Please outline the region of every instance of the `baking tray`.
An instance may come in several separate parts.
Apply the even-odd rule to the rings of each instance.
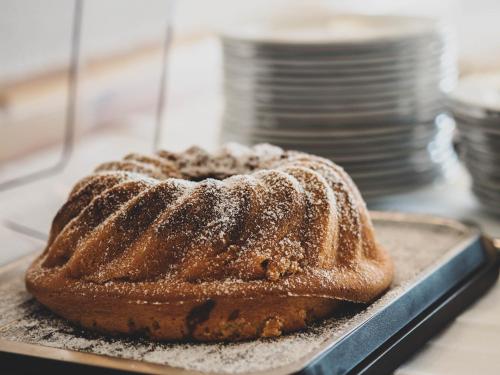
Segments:
[[[271,374],[295,373],[308,374],[377,374],[390,373],[409,357],[419,347],[486,291],[498,278],[498,265],[496,249],[492,241],[482,236],[475,227],[444,219],[422,215],[373,212],[373,217],[379,239],[392,254],[396,264],[396,279],[390,290],[370,306],[348,305],[333,318],[312,327],[306,331],[271,340],[230,344],[188,344],[154,343],[144,339],[110,338],[81,330],[56,317],[39,305],[25,292],[23,282],[24,272],[34,255],[23,258],[0,269],[0,358],[3,370],[18,373],[40,373],[48,370],[54,373],[105,373],[132,372],[190,374],[204,373]]]

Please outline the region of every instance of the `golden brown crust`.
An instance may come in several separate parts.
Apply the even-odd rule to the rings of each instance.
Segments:
[[[156,303],[148,303],[144,301],[134,301],[118,298],[90,298],[86,295],[65,292],[59,293],[42,292],[37,290],[36,294],[39,301],[60,315],[75,323],[93,330],[110,334],[146,335],[152,339],[163,340],[233,341],[253,338],[278,336],[285,332],[301,329],[311,322],[330,316],[340,302],[327,298],[299,297],[277,297],[271,296],[254,299],[226,297],[216,297],[212,299]]]
[[[358,190],[344,171],[326,159],[265,145],[252,148],[225,148],[215,156],[196,148],[181,153],[161,152],[152,157],[131,154],[124,161],[102,164],[96,173],[78,183],[54,220],[49,241],[44,252],[32,265],[26,275],[26,287],[38,300],[60,315],[89,328],[112,333],[142,332],[156,339],[231,340],[273,336],[305,327],[309,322],[330,315],[341,300],[366,303],[377,297],[389,286],[392,279],[392,264],[386,252],[377,245],[368,213]]]

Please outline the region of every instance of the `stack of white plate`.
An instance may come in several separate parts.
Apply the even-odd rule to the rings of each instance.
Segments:
[[[444,93],[452,90],[456,81],[456,63],[452,40],[447,29],[437,22],[428,19],[390,16],[328,15],[296,22],[292,21],[236,27],[223,33],[225,110],[222,131],[222,141],[236,141],[249,144],[268,142],[290,149],[302,150],[329,158],[341,165],[352,175],[367,199],[410,190],[433,181],[454,158],[450,142],[453,126],[444,117]]]
[[[474,75],[463,78],[451,96],[450,104],[459,132],[463,159],[472,177],[472,186],[474,193],[487,210],[500,215],[500,72]]]

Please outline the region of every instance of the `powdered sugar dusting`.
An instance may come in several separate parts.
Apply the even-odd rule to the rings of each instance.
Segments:
[[[271,164],[280,158],[285,153],[281,148],[267,144],[260,144],[250,148],[236,143],[228,143],[214,154],[210,154],[201,148],[194,146],[181,153],[173,153],[166,151],[159,151],[159,156],[172,162],[176,165],[180,173],[187,178],[201,179],[210,176],[215,177],[220,179],[234,175],[249,173],[256,169]]]
[[[370,238],[363,244],[361,234],[370,228],[362,227],[360,217],[366,214],[366,210],[341,168],[326,159],[265,144],[248,147],[236,144],[228,144],[212,155],[197,146],[180,153],[161,151],[152,156],[130,154],[120,161],[105,163],[97,168],[97,173],[80,183],[54,221],[53,233],[40,267],[33,267],[28,274],[28,280],[39,281],[47,276],[46,268],[50,268],[53,275],[70,276],[81,284],[77,286],[79,293],[86,287],[96,290],[96,284],[106,284],[107,290],[135,289],[157,295],[167,279],[170,285],[193,282],[199,285],[215,280],[220,281],[216,295],[229,293],[227,281],[284,280],[277,288],[286,293],[292,292],[284,277],[293,274],[315,272],[317,267],[330,269],[332,274],[322,273],[323,294],[341,298],[327,283],[333,284],[335,263],[355,262],[361,257],[369,258],[361,253],[362,245],[376,248]],[[353,270],[364,284],[377,284],[380,273],[363,274],[369,266]],[[147,290],[136,282],[158,280],[157,290]],[[354,292],[348,297],[354,300],[364,300]],[[384,290],[389,282],[387,277],[378,290]]]

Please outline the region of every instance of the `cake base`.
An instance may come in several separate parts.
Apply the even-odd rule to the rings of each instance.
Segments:
[[[31,291],[39,301],[56,313],[75,323],[92,330],[116,335],[121,334],[145,336],[155,340],[196,341],[234,341],[264,337],[274,337],[289,332],[300,330],[315,321],[331,316],[342,302],[337,300],[315,297],[265,297],[258,299],[215,298],[202,301],[183,301],[175,303],[151,303],[111,299],[90,300],[84,296],[54,294]]]

